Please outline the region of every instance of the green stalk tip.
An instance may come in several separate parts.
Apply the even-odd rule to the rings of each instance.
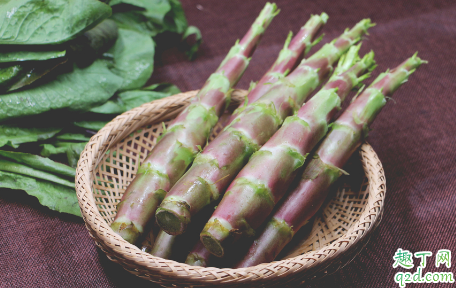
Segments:
[[[351,47],[350,48],[344,55],[342,55],[334,72],[334,76],[342,73],[347,70],[360,60],[359,54],[358,54],[361,47],[361,43],[358,44]]]
[[[368,72],[372,72],[377,66],[375,59],[374,60],[375,54],[372,50],[364,56],[361,61],[363,61],[367,68],[368,67]]]
[[[277,5],[274,3],[272,3],[272,4],[268,2],[266,5],[268,5],[268,4],[272,6],[272,13],[274,14],[272,14],[274,17],[280,13],[280,9],[278,9]]]
[[[365,68],[366,66],[367,72],[357,78],[357,82],[358,82],[356,85],[357,88],[361,88],[363,85],[364,84],[360,83],[371,76],[371,72],[377,67],[377,65],[374,59],[375,53],[371,50],[370,52],[365,55],[364,56],[360,61]]]
[[[328,13],[327,15],[324,11],[322,14],[321,12],[320,18],[323,23],[326,24],[328,19],[329,19]]]
[[[418,66],[422,64],[427,64],[428,62],[427,60],[423,60],[416,55],[418,55],[418,51],[410,58],[417,62],[417,64]]]
[[[350,39],[351,38],[353,42],[354,43],[358,42],[361,38],[361,37],[357,35],[361,35],[364,34],[369,35],[367,31],[370,28],[375,26],[376,24],[375,23],[371,23],[371,19],[364,19],[359,22],[351,29],[347,28],[344,33],[344,36]]]
[[[284,44],[283,50],[289,49],[288,48],[293,36],[293,32],[291,30],[288,34],[287,38]]]
[[[367,31],[368,29],[373,27],[377,25],[376,24],[371,22],[371,19],[367,18],[362,20],[355,25],[354,29],[363,29],[367,36],[368,35]]]
[[[320,26],[321,24],[325,25],[328,19],[329,18],[327,14],[323,12],[321,15],[311,15],[310,19],[306,23],[305,25],[300,28],[303,29],[314,29],[316,25],[317,26]]]
[[[269,22],[273,19],[272,18],[279,14],[280,10],[275,3],[273,3],[267,2],[257,18],[257,20],[262,22],[263,25],[265,22]]]
[[[363,58],[361,60],[366,66],[367,67],[373,67],[371,66],[376,64],[376,63],[374,59],[375,54],[374,51],[371,50],[369,53],[365,54]]]

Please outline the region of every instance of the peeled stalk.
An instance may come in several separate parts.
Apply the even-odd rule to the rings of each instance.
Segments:
[[[183,174],[199,152],[199,148],[205,145],[210,132],[229,103],[231,89],[238,81],[247,67],[249,60],[268,25],[278,12],[275,4],[267,3],[260,14],[241,41],[236,43],[232,48],[217,70],[209,78],[203,87],[192,101],[189,106],[180,113],[169,126],[140,167],[135,178],[124,193],[121,201],[117,206],[118,212],[111,228],[128,242],[135,243],[144,230],[147,223],[152,219],[157,208],[169,190]]]
[[[356,98],[334,124],[330,131],[313,156],[303,173],[298,187],[292,191],[271,218],[262,233],[256,239],[250,248],[248,253],[241,262],[236,265],[237,268],[253,266],[262,263],[273,261],[279,253],[291,240],[293,236],[318,210],[326,198],[329,188],[342,174],[342,168],[351,156],[355,152],[367,135],[369,126],[387,102],[387,98],[393,94],[423,62],[416,54],[393,70],[383,73],[374,81],[372,85]]]
[[[352,29],[343,33],[340,37],[322,47],[319,51],[306,60],[303,60],[300,64],[292,73],[273,84],[269,92],[253,103],[243,108],[235,120],[220,133],[198,156],[191,167],[181,179],[172,188],[156,212],[156,219],[159,226],[169,234],[179,235],[185,231],[193,216],[206,206],[219,199],[236,175],[247,162],[250,156],[255,152],[278,130],[284,119],[299,109],[306,99],[322,82],[333,69],[333,66],[342,55],[365,34],[368,28],[373,26],[369,19],[364,19]]]
[[[362,60],[358,56],[360,45],[351,48],[340,60],[338,68],[327,84],[294,115],[287,118],[283,125],[263,147],[253,155],[228,188],[222,200],[201,233],[201,241],[212,254],[219,257],[223,256],[227,245],[233,240],[242,237],[253,236],[258,228],[272,211],[274,207],[283,196],[296,175],[297,171],[304,163],[307,155],[327,133],[329,125],[334,115],[340,108],[341,103],[350,91],[369,75],[363,73],[374,65],[373,52],[368,53]]]
[[[309,20],[291,40],[292,33],[290,32],[283,48],[279,53],[278,57],[271,67],[255,85],[253,89],[248,94],[246,100],[248,104],[256,101],[270,89],[272,84],[276,82],[281,78],[285,77],[288,73],[294,69],[298,61],[315,45],[322,39],[320,38],[312,42],[315,36],[324,23],[325,25],[329,16],[325,13],[320,14],[322,15],[312,15]],[[237,109],[232,115],[229,121],[227,124],[231,123],[236,117],[241,109]],[[243,104],[239,107],[242,108]]]

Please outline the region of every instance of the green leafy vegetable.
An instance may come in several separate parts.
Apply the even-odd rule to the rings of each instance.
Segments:
[[[154,37],[154,40],[160,43],[164,41],[170,41],[168,35],[163,37],[155,37],[161,33],[168,32],[182,34],[183,47],[189,59],[193,59],[201,43],[201,33],[196,27],[188,25],[181,3],[177,0],[114,0],[109,3],[113,8],[115,12],[111,17],[120,28],[134,31]],[[118,4],[129,4],[130,6]]]
[[[117,27],[114,21],[106,19],[91,29],[74,39],[64,44],[68,50],[67,57],[63,57],[41,61],[27,61],[11,67],[9,70],[14,69],[14,71],[20,72],[19,75],[10,75],[9,79],[0,85],[4,87],[3,89],[7,91],[11,91],[19,89],[41,79],[50,72],[66,62],[70,59],[76,62],[79,67],[87,67],[92,63],[115,43],[118,35]],[[22,47],[19,45],[14,45],[14,47]]]
[[[38,169],[65,176],[71,177],[71,178],[75,177],[75,169],[71,168],[66,165],[52,161],[52,160],[28,153],[24,153],[7,151],[0,150],[0,158],[7,158],[14,161],[28,166],[32,168]]]
[[[26,191],[30,195],[37,197],[41,204],[50,208],[50,209],[75,215],[80,216],[80,211],[75,191],[75,189],[47,181],[13,173],[0,171],[0,187]]]
[[[202,42],[202,36],[200,31],[197,27],[193,26],[189,26],[186,30],[182,37],[183,41],[185,41],[186,45],[188,46],[185,52],[187,56],[190,60],[194,59],[199,48]]]
[[[0,147],[7,145],[13,148],[18,148],[20,144],[25,143],[48,139],[52,137],[56,134],[61,131],[61,128],[50,127],[42,128],[28,128],[18,127],[10,125],[0,125]]]
[[[172,84],[168,83],[159,83],[161,84],[155,83],[157,84],[154,84],[141,88],[141,90],[146,91],[154,91],[168,94],[169,95],[173,95],[181,92],[179,88],[176,86]]]
[[[15,65],[0,67],[0,88],[8,87],[12,83],[21,77],[23,68],[22,66],[18,64],[13,64]]]
[[[68,162],[71,167],[75,168],[77,167],[77,163],[83,150],[84,150],[86,143],[76,143],[67,147],[66,152]]]
[[[154,36],[166,30],[168,28],[164,26],[165,17],[169,11],[171,11],[172,7],[169,1],[165,0],[114,0],[110,2],[111,7],[119,4],[129,4],[140,8],[140,10],[135,10],[117,13],[114,13],[112,17],[121,28],[133,30]]]
[[[155,40],[175,43],[178,38],[169,38],[165,32],[181,34],[189,57],[193,57],[201,41],[201,34],[196,27],[188,26],[181,4],[178,0],[112,0],[110,4],[115,12],[109,21],[112,11],[109,5],[97,0],[0,0],[0,90],[10,92],[0,96],[0,142],[0,147],[7,146],[16,149],[21,145],[21,151],[36,153],[40,148],[42,157],[33,154],[0,150],[0,188],[21,189],[38,198],[41,204],[55,210],[81,216],[74,188],[75,166],[89,139],[86,129],[97,131],[106,125],[114,116],[151,101],[179,93],[180,89],[170,84],[156,84],[142,88],[153,72]],[[51,157],[60,160],[65,156],[70,167],[43,157]],[[32,85],[24,87],[39,79]]]
[[[114,44],[118,37],[118,28],[114,21],[109,19],[106,19],[91,29],[85,32],[72,41],[69,41],[71,55],[79,67],[85,67],[91,64]]]
[[[107,52],[114,55],[115,66],[111,71],[125,79],[121,88],[121,90],[137,89],[143,86],[151,76],[153,70],[154,56],[154,45],[152,40],[149,36],[129,30],[119,29],[119,35],[115,45]]]
[[[122,12],[116,13],[111,16],[111,19],[115,21],[118,27],[123,29],[130,30],[147,35],[151,36],[151,37],[155,36],[163,30],[161,27],[155,27],[155,25],[149,21],[149,18],[141,11],[130,11],[126,12]]]
[[[91,112],[106,114],[118,114],[122,113],[146,103],[169,96],[179,93],[181,92],[176,86],[172,85],[152,85],[154,86],[147,87],[142,90],[136,90],[119,93],[115,99],[111,100],[100,106],[90,109]]]
[[[77,34],[93,27],[111,15],[112,11],[109,5],[96,0],[44,0],[40,1],[32,0],[11,0],[4,2],[0,7],[0,44],[54,44],[64,42],[72,38]]]
[[[176,0],[154,0],[150,1],[142,0],[123,0],[119,1],[111,1],[111,7],[120,3],[133,5],[142,9],[138,10],[133,10],[114,13],[111,18],[115,21],[120,28],[127,29],[149,34],[151,36],[155,36],[160,33],[167,31],[180,34],[184,33],[188,26],[186,18],[180,2]]]
[[[75,126],[91,130],[93,130],[97,131],[103,128],[109,121],[99,121],[93,120],[95,121],[77,121],[73,123]]]
[[[56,183],[66,186],[70,187],[74,187],[74,182],[61,178],[50,173],[44,172],[37,169],[32,168],[28,166],[8,160],[0,159],[0,170],[2,171],[15,173],[25,175],[31,176],[32,177],[50,181]]]
[[[40,153],[44,157],[48,157],[52,155],[61,154],[66,154],[68,163],[71,167],[76,168],[81,152],[83,151],[87,143],[85,142],[73,143],[75,142],[56,142],[53,144],[43,144],[41,145],[43,148]]]
[[[184,33],[188,26],[188,23],[185,16],[181,3],[177,0],[169,0],[170,5],[171,3],[171,8],[170,12],[167,13],[165,17],[165,27],[167,27],[167,30],[180,34]]]
[[[50,157],[48,156],[59,154],[66,153],[67,147],[57,147],[51,144],[42,144],[41,146],[43,147],[40,153],[41,156],[46,157]]]
[[[120,98],[121,97],[116,97],[115,99],[107,101],[106,103],[100,106],[92,108],[90,111],[95,113],[108,114],[118,114],[122,113],[126,110],[126,106]],[[125,92],[123,93],[128,93],[129,91]]]
[[[14,46],[14,50],[9,48],[7,51],[0,52],[0,63],[9,62],[27,61],[34,60],[45,60],[58,58],[62,57],[66,55],[66,50],[60,51],[48,50],[50,51],[34,51],[32,50],[28,51],[20,46]],[[2,47],[3,50],[8,48]],[[53,49],[51,46],[49,49]]]
[[[15,83],[8,88],[8,91],[16,90],[28,85],[40,79],[47,74],[56,68],[63,64],[67,62],[68,58],[58,58],[56,59],[51,59],[44,61],[40,64],[35,65],[29,63],[25,64],[22,72],[20,77],[14,81]]]
[[[62,140],[66,140],[81,141],[87,142],[91,139],[83,134],[69,133],[65,133],[57,136],[56,135],[56,139]]]
[[[60,75],[55,80],[40,86],[23,91],[8,94],[0,97],[0,121],[10,118],[37,114],[56,109],[66,108],[70,110],[83,111],[87,110],[94,106],[104,103],[108,99],[120,88],[122,82],[121,78],[111,72],[107,67],[105,62],[101,60],[97,60],[93,64],[86,68],[80,69],[75,66],[73,72]]]
[[[136,6],[147,10],[148,14],[152,15],[156,14],[159,15],[158,18],[163,17],[167,12],[171,10],[171,5],[168,1],[164,0],[113,0],[108,3],[112,6],[120,4],[128,4]]]

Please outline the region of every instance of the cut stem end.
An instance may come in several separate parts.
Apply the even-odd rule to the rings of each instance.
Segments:
[[[112,230],[123,238],[123,239],[132,244],[135,244],[141,234],[136,227],[132,222],[128,223],[122,222],[113,222],[111,226]]]
[[[220,242],[211,235],[206,233],[202,235],[201,236],[200,238],[203,244],[210,253],[218,257],[223,257],[224,255],[224,250]]]
[[[162,229],[167,233],[171,235],[179,235],[185,232],[187,227],[190,222],[191,216],[189,211],[186,207],[174,205],[165,205],[169,203],[164,203],[166,204],[161,206],[171,206],[169,207],[161,207],[157,209],[156,215],[156,219],[157,223],[160,227]]]

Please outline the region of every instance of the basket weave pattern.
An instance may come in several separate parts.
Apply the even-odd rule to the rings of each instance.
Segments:
[[[156,143],[157,138],[163,130],[162,122],[166,124],[176,116],[190,101],[198,91],[190,91],[145,104],[118,116],[92,137],[82,153],[78,165],[76,177],[76,190],[82,215],[90,235],[111,260],[120,264],[127,270],[138,276],[166,286],[205,286],[219,284],[230,286],[246,285],[268,287],[306,281],[332,273],[349,263],[366,244],[381,219],[386,188],[385,177],[381,163],[370,145],[366,143],[361,146],[360,159],[365,176],[357,179],[360,189],[354,189],[346,183],[341,183],[314,219],[310,233],[296,245],[281,260],[241,269],[222,269],[211,267],[196,267],[150,255],[124,240],[110,229],[110,224],[116,215],[116,205],[120,200],[125,190],[134,177],[139,165]],[[242,102],[247,91],[235,90],[232,95],[232,109]],[[211,140],[221,130],[223,126],[219,125],[215,128]]]

